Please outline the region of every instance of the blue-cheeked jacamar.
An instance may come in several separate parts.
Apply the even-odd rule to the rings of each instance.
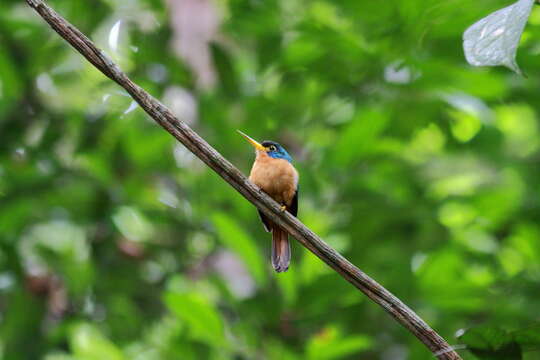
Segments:
[[[296,217],[298,208],[298,173],[292,164],[292,158],[284,148],[278,143],[271,141],[265,141],[259,143],[243,133],[239,131],[241,135],[245,137],[256,150],[256,158],[250,173],[249,179],[277,202],[282,205],[282,211],[287,210]],[[272,265],[276,272],[283,272],[287,270],[289,266],[291,255],[290,245],[287,232],[275,224],[260,211],[259,214],[264,226],[265,230],[272,233]]]

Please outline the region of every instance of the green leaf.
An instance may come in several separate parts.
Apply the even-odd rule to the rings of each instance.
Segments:
[[[475,355],[481,359],[491,360],[492,359],[517,360],[522,359],[522,353],[526,351],[537,351],[540,346],[540,323],[537,322],[527,327],[515,330],[507,330],[503,327],[498,325],[483,325],[472,328],[466,331],[460,338]]]
[[[179,292],[167,292],[164,298],[165,303],[172,312],[186,323],[190,331],[192,337],[213,346],[225,346],[224,327],[220,314],[217,310],[206,298],[199,294],[190,292],[181,293]]]
[[[216,213],[211,217],[218,235],[219,240],[227,247],[236,253],[243,261],[257,282],[263,286],[266,282],[266,273],[265,268],[266,261],[263,260],[263,256],[256,245],[253,242],[252,238],[230,217],[222,213]],[[270,236],[261,230],[261,237],[268,237],[267,243],[270,248]]]
[[[121,206],[115,213],[112,218],[115,225],[119,229],[123,236],[132,241],[140,241],[142,242],[150,240],[154,234],[154,229],[152,223],[137,209],[133,207]]]
[[[297,283],[299,279],[299,272],[297,267],[290,267],[287,272],[283,273],[276,279],[277,283],[281,290],[281,295],[285,304],[290,305],[294,304],[297,298],[299,289]]]
[[[94,326],[86,323],[82,323],[74,326],[72,329],[69,341],[73,353],[78,360],[101,360],[105,359],[110,360],[126,360],[126,358],[121,350],[108,339]]]
[[[467,346],[471,352],[481,359],[490,360],[494,360],[498,359],[505,360],[518,360],[522,359],[522,352],[520,346],[515,340],[512,334],[498,327],[486,326],[479,326],[466,331],[460,338]]]
[[[40,269],[54,270],[62,273],[71,291],[75,293],[83,293],[91,282],[93,274],[92,264],[89,260],[91,256],[91,249],[88,243],[84,229],[70,222],[57,220],[45,223],[36,224],[28,230],[19,243],[19,252],[24,261],[28,271],[36,267]]]
[[[47,354],[44,358],[44,360],[77,360],[76,358],[68,354],[58,352],[54,352],[54,353]]]
[[[10,58],[10,56],[6,56],[6,53],[9,53],[9,49],[3,46],[0,46],[0,106],[4,102],[9,103],[13,103],[13,99],[16,99],[20,94],[22,90],[22,84],[25,84],[20,77],[19,71],[21,70]]]
[[[307,346],[307,358],[310,360],[326,360],[342,358],[368,349],[372,346],[372,342],[370,338],[364,335],[344,336],[337,328],[332,326],[324,329],[313,337],[310,340]]]
[[[536,351],[540,348],[540,322],[536,322],[536,323],[525,328],[514,331],[513,334],[515,341],[520,344],[523,350],[525,351],[529,350]]]
[[[371,109],[363,110],[357,114],[348,126],[343,131],[333,150],[334,152],[335,161],[343,165],[347,165],[363,155],[377,152],[377,142],[380,134],[387,128],[389,118],[387,112],[383,112],[382,109],[372,108]]]

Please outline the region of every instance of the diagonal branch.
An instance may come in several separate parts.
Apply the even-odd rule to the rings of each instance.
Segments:
[[[237,169],[186,124],[175,117],[170,110],[129,79],[126,74],[99,49],[82,33],[58,14],[41,0],[25,0],[29,5],[61,36],[98,69],[125,89],[154,120],[212,169],[241,194],[274,222],[283,227],[303,245],[391,315],[397,321],[415,335],[438,359],[449,360],[461,360],[461,358],[446,341],[400,300],[338,253],[298,220],[287,212],[281,212],[278,204],[252,183]]]

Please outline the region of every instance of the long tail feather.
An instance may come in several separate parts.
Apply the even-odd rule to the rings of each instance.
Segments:
[[[287,271],[290,263],[291,254],[290,245],[288,237],[288,233],[277,226],[274,226],[272,230],[272,263],[273,267],[276,272],[282,272]]]

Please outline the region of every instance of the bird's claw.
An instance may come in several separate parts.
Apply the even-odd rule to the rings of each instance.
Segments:
[[[280,211],[283,212],[286,210],[286,205],[282,205],[280,208]]]

